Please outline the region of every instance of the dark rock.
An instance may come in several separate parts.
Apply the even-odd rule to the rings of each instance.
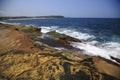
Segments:
[[[14,29],[17,31],[19,31],[19,29],[17,28]]]
[[[63,47],[66,47],[70,49],[74,48],[70,45],[70,42],[82,42],[82,41],[76,38],[74,38],[64,34],[61,34],[55,31],[51,31],[51,32],[46,33],[51,37],[48,37],[54,40],[54,41],[63,45],[65,46]]]
[[[35,30],[36,32],[41,33],[41,28],[35,28]]]
[[[102,74],[103,76],[103,80],[118,80],[118,79],[112,76],[106,74]]]
[[[112,59],[120,63],[120,59],[116,58],[112,56],[110,56],[111,58]]]

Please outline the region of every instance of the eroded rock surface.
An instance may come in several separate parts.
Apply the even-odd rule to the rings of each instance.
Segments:
[[[119,65],[111,64],[110,62],[98,57],[93,57],[86,55],[74,54],[64,51],[60,51],[53,48],[49,46],[48,45],[38,41],[32,41],[33,37],[38,37],[39,32],[34,34],[31,32],[34,32],[34,30],[32,30],[28,27],[19,26],[2,24],[3,25],[0,24],[0,69],[0,80],[119,80],[120,78],[119,76],[120,72],[120,67]]]

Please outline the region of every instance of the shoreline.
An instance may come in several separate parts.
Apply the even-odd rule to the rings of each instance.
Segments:
[[[57,41],[49,38],[49,37],[46,37],[46,38],[38,38],[38,39],[40,42],[43,42],[44,44],[46,44],[57,49],[60,50],[60,49],[58,49],[60,47],[61,49],[69,52],[72,52],[73,53],[75,50],[78,50],[76,51],[77,54],[81,54],[82,53],[83,55],[88,55],[88,56],[97,57],[100,56],[101,58],[106,59],[106,60],[110,60],[111,62],[120,65],[120,59],[116,58],[115,57],[111,55],[110,57],[110,59],[108,59],[104,57],[101,57],[100,55],[90,55],[88,53],[86,54],[86,52],[80,49],[73,47],[72,45],[68,44],[68,46],[63,45],[67,43],[62,43],[61,42],[60,43],[55,41]],[[25,27],[34,27],[34,28],[41,28],[41,31],[42,31],[42,28],[41,27],[37,27],[35,25],[25,25],[25,24],[20,24],[20,23],[6,23],[6,22],[2,22],[0,21],[0,23],[2,23],[2,24],[14,25],[14,26],[25,26]],[[61,35],[61,33],[55,31],[55,33],[57,33]],[[72,37],[73,39],[77,39],[77,38]],[[54,31],[50,31],[50,32],[54,32]],[[74,41],[73,42],[72,41],[69,41],[73,43]],[[54,43],[56,44],[54,45]],[[49,33],[49,32],[46,32]],[[81,43],[81,40],[80,43]],[[43,34],[43,33],[41,32]],[[55,45],[57,45],[55,46]],[[46,34],[46,33],[45,33]],[[42,36],[42,35],[41,35]],[[70,37],[71,37],[71,36]],[[40,39],[40,40],[39,39]],[[36,40],[37,41],[37,40]],[[72,50],[71,50],[72,49]]]
[[[34,28],[37,28],[36,26],[33,25],[25,25],[25,24],[20,24],[18,23],[17,25],[16,23],[6,23],[6,22],[0,22],[1,24],[5,24],[5,25],[7,24],[7,25],[14,25],[14,26],[18,26],[19,27],[19,26],[24,26],[24,27],[34,27]],[[120,66],[120,64],[116,62],[110,60],[100,56],[88,55],[88,54],[86,54],[83,51],[82,54],[81,53],[76,53],[80,55],[85,55],[86,56],[87,55],[87,56],[91,56],[91,57],[98,57],[111,62],[112,63]],[[41,37],[41,41],[40,40],[33,40],[34,41],[42,42],[42,43],[47,44],[49,46],[53,47],[55,49],[56,46],[53,46],[54,44],[49,45],[49,42],[46,43],[46,40],[48,40],[49,41],[48,39],[50,39],[49,37],[47,37],[48,39],[45,40],[45,43],[44,43],[44,41],[43,42]],[[57,47],[62,47],[65,48],[65,46],[60,43],[56,43],[56,41],[52,41],[53,44],[54,42],[59,45]],[[113,56],[110,56],[113,60],[117,60],[119,63],[120,59],[114,57]],[[66,51],[68,51],[69,52],[70,49],[69,48],[68,49],[66,48]],[[73,51],[70,51],[70,52],[75,53]],[[44,34],[42,32],[39,33]],[[39,26],[38,28],[40,28]],[[75,50],[77,50],[76,48]],[[61,34],[61,33],[58,33]],[[79,50],[82,51],[82,50]],[[43,39],[44,40],[44,38]],[[63,50],[64,51],[64,49]],[[41,31],[41,30],[40,30]],[[49,32],[48,32],[49,33]],[[41,36],[42,36],[42,35]],[[39,38],[38,39],[39,39]],[[52,40],[52,39],[51,39]],[[72,47],[73,48],[73,47]],[[59,50],[59,49],[58,49]]]
[[[72,42],[74,43],[71,42],[71,46],[76,47],[74,48],[79,48],[80,50],[82,49],[84,50],[86,54],[94,56],[95,54],[95,56],[99,56],[103,57],[112,61],[112,59],[114,63],[115,61],[109,56],[112,56],[116,58],[120,59],[119,56],[120,49],[119,48],[120,44],[119,41],[115,41],[113,40],[112,39],[112,38],[107,39],[108,36],[106,35],[106,31],[104,36],[104,31],[99,35],[103,35],[101,36],[95,36],[97,35],[94,35],[98,33],[92,34],[92,32],[89,33],[88,31],[88,33],[83,31],[83,33],[81,30],[79,31],[73,29],[75,28],[71,29],[73,27],[69,28],[63,28],[59,26],[40,26],[39,25],[39,20],[35,20],[34,19],[33,22],[34,23],[29,23],[29,21],[32,21],[32,20],[29,20],[28,21],[28,25],[29,27],[29,24],[31,24],[30,26],[36,27],[40,27],[42,28],[42,32],[45,33],[55,30],[57,32],[61,34],[63,34],[79,39],[83,41],[83,43],[76,43]],[[120,38],[118,37],[119,38],[113,36],[114,39],[115,37],[115,40],[117,40]],[[26,21],[23,20],[23,22],[22,20],[24,26],[24,21],[25,23],[25,25],[27,25]],[[108,32],[107,34],[110,34],[112,37],[112,34]],[[16,22],[15,20],[16,24],[18,22],[19,25],[19,21]],[[47,24],[48,25],[50,24],[46,23],[45,25]],[[38,23],[37,25],[36,21],[38,22]],[[48,20],[51,21],[53,20]],[[10,22],[12,23],[11,20]],[[22,23],[20,23],[21,24],[22,26]],[[41,23],[40,25],[42,25]],[[76,28],[77,30],[77,27]]]
[[[36,41],[32,40],[35,38],[39,38],[42,35],[41,30],[40,28],[37,28],[24,25],[16,25],[4,24],[0,23],[0,34],[1,38],[0,43],[3,43],[1,44],[0,45],[0,53],[1,53],[3,49],[3,53],[4,54],[0,55],[0,61],[1,65],[0,69],[2,69],[0,75],[3,75],[7,76],[9,79],[9,74],[18,75],[16,76],[20,75],[19,77],[21,77],[24,71],[31,69],[36,73],[34,74],[30,73],[35,76],[33,78],[36,76],[34,75],[38,73],[34,71],[35,68],[38,72],[39,70],[39,66],[43,66],[42,69],[42,70],[46,70],[48,68],[46,67],[53,65],[51,66],[55,66],[50,63],[54,62],[60,69],[56,70],[57,69],[53,67],[51,70],[55,70],[59,72],[57,73],[51,73],[53,76],[53,77],[57,79],[58,78],[54,75],[58,76],[62,71],[64,74],[70,74],[69,75],[64,75],[70,77],[74,75],[71,74],[78,75],[76,72],[79,72],[79,75],[81,70],[80,66],[84,68],[85,68],[86,71],[88,67],[89,68],[88,70],[89,72],[89,69],[97,73],[92,73],[94,74],[98,74],[102,76],[103,80],[105,76],[111,78],[120,79],[119,75],[120,73],[120,65],[115,64],[108,60],[108,61],[99,57],[84,55],[71,53],[64,51],[57,50],[50,46],[40,41]],[[25,64],[23,65],[24,61],[22,61],[25,59],[26,66],[29,66],[23,69],[16,65],[16,63],[21,65],[24,66],[25,66]],[[12,70],[10,66],[14,67],[15,70],[19,72],[17,73],[12,73]],[[47,71],[43,71],[44,73],[44,75],[39,75],[42,76],[46,76],[50,74],[46,73],[50,71],[49,70]],[[65,72],[63,71],[67,68],[69,68],[66,66],[72,66],[68,70],[67,73]],[[14,59],[18,60],[16,62],[12,62],[12,64],[10,64],[12,60],[14,61]],[[10,78],[12,79],[16,79],[17,77],[15,76],[14,76]],[[71,38],[71,40],[75,40],[73,38],[69,37],[66,38]],[[17,68],[20,68],[21,71],[18,71]],[[59,64],[60,61],[63,65],[63,66]],[[8,68],[5,67],[5,66],[9,64]],[[68,45],[68,44],[65,40],[67,47]],[[23,62],[20,63],[19,60]],[[6,70],[9,69],[9,72]],[[6,59],[9,61],[5,61]],[[4,64],[3,62],[4,60],[5,62]],[[46,66],[45,64],[46,64],[49,66]],[[4,70],[3,69],[2,67],[4,67]],[[57,35],[59,34],[57,33],[56,33]],[[63,40],[62,43],[64,43]],[[45,63],[43,64],[41,64],[41,63]],[[68,73],[68,72],[70,71],[70,73]],[[46,78],[48,77],[43,78],[46,79]],[[60,39],[61,41],[61,36]],[[10,58],[7,57],[9,56]],[[70,70],[72,70],[73,68],[73,71]],[[64,37],[66,37],[65,35]],[[76,39],[75,41],[77,41]],[[53,62],[52,60],[53,58]],[[40,62],[39,64],[39,60]],[[96,70],[97,68],[97,72]],[[87,74],[86,72],[85,74]],[[1,80],[1,76],[0,77]],[[65,79],[67,79],[66,77]],[[55,38],[56,40],[56,37]],[[27,61],[29,62],[26,62]],[[33,65],[30,65],[31,64]],[[92,68],[93,67],[95,68]],[[83,70],[84,72],[84,69]],[[104,75],[105,74],[107,75]],[[87,78],[87,75],[86,76]]]

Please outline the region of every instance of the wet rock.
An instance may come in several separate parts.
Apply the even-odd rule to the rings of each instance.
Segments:
[[[70,42],[83,42],[81,40],[68,36],[64,34],[61,34],[55,31],[51,31],[51,32],[46,33],[50,36],[48,37],[54,40],[54,41],[63,45],[66,47],[72,49],[70,48],[74,48],[70,45]]]
[[[120,59],[116,58],[112,56],[110,56],[111,58],[112,59],[118,62],[119,63],[120,63]]]
[[[14,29],[17,31],[19,31],[19,29],[17,28]]]

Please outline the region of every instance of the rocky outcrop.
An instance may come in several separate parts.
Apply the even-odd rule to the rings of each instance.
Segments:
[[[119,80],[120,78],[119,76],[120,72],[120,67],[119,65],[111,64],[110,61],[107,61],[99,57],[92,57],[87,55],[73,54],[70,53],[65,51],[61,51],[57,50],[52,47],[48,46],[48,45],[38,41],[33,41],[30,35],[34,30],[31,32],[31,27],[23,27],[12,25],[7,25],[7,27],[3,27],[6,26],[5,24],[0,27],[0,44],[0,53],[3,53],[2,50],[5,50],[4,54],[0,55],[0,80]],[[35,35],[32,34],[32,36],[38,37],[39,35],[36,36],[37,32]]]
[[[120,63],[120,59],[116,58],[112,56],[110,56],[111,58],[112,59],[118,62],[119,63]]]
[[[33,40],[30,39],[31,35],[32,35],[33,38],[35,34],[36,37],[37,33],[37,32],[33,32],[32,34],[32,31],[30,35],[30,33],[27,34],[21,31],[21,30],[26,29],[28,29],[28,32],[30,27],[25,27],[21,28],[21,26],[17,26],[17,27],[14,25],[6,25],[2,24],[0,30],[0,54],[3,54],[7,52],[7,51],[14,50],[22,50],[28,52],[40,51],[38,50],[40,49],[35,48]],[[34,30],[36,31],[36,29]]]
[[[68,36],[64,34],[61,34],[55,31],[52,31],[47,33],[51,39],[55,41],[56,42],[61,44],[67,48],[72,49],[73,48],[70,44],[70,42],[83,42],[81,40]]]
[[[0,71],[0,79],[21,80],[30,80],[28,79],[37,80],[81,80],[79,79],[86,80],[118,80],[118,79],[114,77],[100,72],[96,70],[96,68],[93,63],[92,58],[88,58],[81,60],[78,61],[80,62],[77,62],[73,60],[71,60],[70,56],[69,58],[64,55],[60,53],[44,53],[44,51],[40,53],[33,53],[29,54],[25,53],[23,54],[16,52],[10,52],[6,55],[0,56],[0,64],[1,62]]]

